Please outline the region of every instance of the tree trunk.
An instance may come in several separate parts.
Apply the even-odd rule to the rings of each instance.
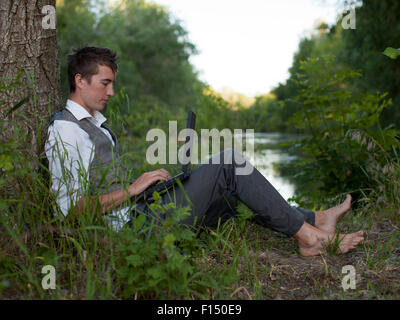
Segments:
[[[38,155],[42,150],[47,123],[50,115],[59,104],[59,76],[57,39],[55,26],[49,28],[49,19],[47,19],[49,11],[42,13],[42,8],[49,5],[55,8],[56,0],[0,0],[0,7],[0,118],[7,130],[0,132],[0,141],[8,141],[18,125],[22,128],[22,133],[28,137],[32,154]],[[5,90],[1,88],[11,84],[11,88]],[[20,105],[14,112],[9,111]],[[18,83],[14,81],[20,75]]]

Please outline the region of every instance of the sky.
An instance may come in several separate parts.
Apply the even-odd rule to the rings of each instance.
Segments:
[[[182,25],[188,33],[189,41],[195,44],[200,54],[192,56],[190,60],[199,73],[201,79],[218,91],[225,87],[251,97],[269,92],[281,82],[285,82],[289,75],[288,70],[291,66],[294,54],[297,50],[300,39],[310,33],[318,20],[322,20],[329,24],[334,24],[338,11],[337,0],[198,0],[151,0],[156,3],[167,7],[173,18],[180,20]]]

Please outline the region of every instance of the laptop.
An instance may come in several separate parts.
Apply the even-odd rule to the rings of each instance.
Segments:
[[[136,200],[142,200],[142,196],[145,201],[150,201],[154,200],[152,195],[155,191],[159,193],[163,192],[169,189],[174,186],[177,180],[183,181],[189,178],[191,173],[191,159],[192,155],[191,152],[193,144],[193,136],[191,139],[190,132],[194,132],[189,130],[186,134],[184,153],[188,159],[188,163],[182,165],[182,172],[173,177],[168,180],[159,182],[159,183],[150,187],[140,194],[136,196]],[[196,115],[191,109],[188,113],[187,124],[187,129],[195,130]]]

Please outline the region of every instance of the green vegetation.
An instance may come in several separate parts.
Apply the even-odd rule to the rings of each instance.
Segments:
[[[261,132],[279,131],[305,134],[305,138],[285,146],[303,158],[298,167],[279,167],[282,172],[289,171],[299,185],[295,201],[314,210],[325,209],[343,200],[346,193],[352,192],[355,200],[353,207],[339,225],[340,232],[367,231],[367,241],[349,254],[337,256],[337,242],[328,245],[326,255],[310,258],[300,257],[294,239],[281,239],[273,232],[251,223],[252,212],[240,202],[237,217],[213,228],[195,229],[178,224],[188,213],[188,209],[154,203],[154,209],[159,216],[172,209],[169,219],[151,226],[141,218],[135,219],[134,232],[127,227],[116,233],[93,211],[73,224],[54,215],[55,198],[50,191],[50,179],[44,152],[30,156],[31,142],[16,128],[12,139],[0,142],[0,298],[31,299],[166,299],[400,299],[400,202],[399,109],[399,60],[390,59],[381,53],[388,47],[396,45],[400,25],[394,17],[399,10],[388,10],[386,5],[399,6],[395,1],[366,1],[357,11],[357,32],[345,32],[339,25],[321,29],[312,38],[301,41],[286,84],[280,84],[273,92],[257,97],[251,106],[225,100],[211,88],[200,82],[188,59],[196,51],[178,21],[172,21],[167,11],[154,4],[138,0],[122,1],[120,5],[111,9],[105,6],[98,12],[86,0],[70,0],[58,2],[58,32],[63,93],[67,94],[66,55],[72,48],[88,44],[107,46],[117,51],[120,58],[116,95],[107,106],[106,115],[120,142],[122,159],[134,176],[159,167],[149,165],[145,160],[147,145],[145,135],[149,128],[157,127],[167,130],[168,120],[176,120],[182,125],[188,108],[198,111],[197,128],[252,128]],[[353,264],[359,276],[356,289],[345,291],[341,288],[342,268]],[[56,268],[56,290],[43,290],[41,268],[49,264]],[[43,145],[48,119],[30,119],[40,124],[35,143]],[[18,89],[18,81],[7,83],[0,78],[0,90],[10,92]],[[25,101],[21,101],[10,112],[22,117]],[[398,50],[394,49],[385,52],[394,59]],[[173,174],[177,167],[163,166]]]
[[[307,132],[309,136],[292,144],[302,151],[302,160],[299,165],[301,174],[306,179],[317,182],[315,191],[322,196],[332,197],[344,190],[363,193],[373,189],[379,179],[390,171],[398,153],[399,144],[396,138],[398,130],[391,128],[381,129],[380,124],[380,116],[384,109],[390,106],[391,100],[385,100],[386,94],[355,94],[347,89],[349,81],[361,75],[351,70],[334,73],[326,73],[336,61],[328,58],[322,58],[303,61],[300,68],[303,73],[299,73],[295,82],[299,87],[298,94],[293,101],[302,108],[289,119],[292,125]],[[302,196],[307,196],[305,191]]]

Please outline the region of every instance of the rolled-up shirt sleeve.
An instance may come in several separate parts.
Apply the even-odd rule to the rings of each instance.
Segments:
[[[49,169],[51,173],[51,192],[55,195],[57,203],[62,213],[66,216],[71,208],[76,205],[77,201],[87,193],[89,185],[89,168],[94,152],[94,145],[91,141],[88,134],[84,131],[74,122],[58,120],[48,127],[48,136],[45,147],[46,155],[49,161]]]

